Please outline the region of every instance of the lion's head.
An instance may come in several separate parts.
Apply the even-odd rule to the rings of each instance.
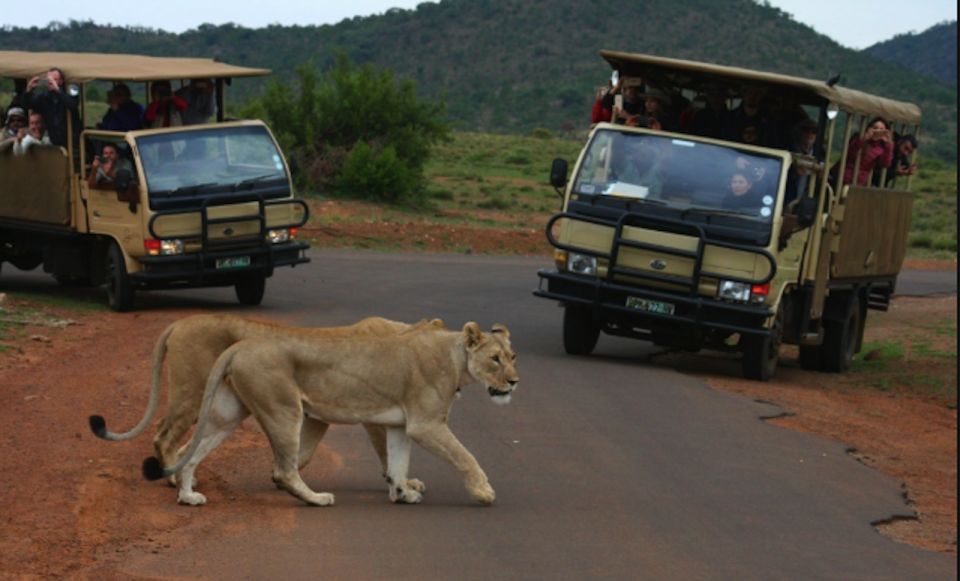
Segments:
[[[506,326],[496,323],[489,333],[483,333],[475,322],[469,322],[464,327],[465,342],[468,369],[471,375],[485,386],[495,404],[508,404],[519,380],[516,364],[516,353],[512,350],[509,338],[510,334]]]

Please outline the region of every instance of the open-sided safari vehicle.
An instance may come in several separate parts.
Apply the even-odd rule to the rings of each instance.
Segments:
[[[749,145],[738,137],[696,135],[677,122],[673,132],[608,123],[596,124],[568,182],[566,161],[555,160],[550,181],[563,191],[563,210],[548,222],[547,237],[555,249],[556,270],[541,270],[537,296],[558,301],[564,307],[563,342],[568,354],[589,354],[601,333],[649,340],[660,345],[693,351],[706,348],[742,351],[744,376],[765,381],[775,372],[781,342],[799,344],[802,367],[825,371],[844,371],[861,345],[867,309],[887,309],[905,253],[912,203],[908,176],[894,178],[879,168],[868,184],[838,179],[849,160],[857,177],[861,159],[848,151],[854,134],[864,135],[871,117],[883,117],[898,132],[917,131],[921,112],[915,106],[840,87],[835,83],[654,56],[603,51],[619,82],[632,79],[691,104],[711,93],[732,109],[748,89],[762,92],[780,115],[792,115],[815,135],[811,152],[799,153],[784,142]],[[744,186],[752,188],[748,203],[730,203]],[[831,176],[831,162],[836,161],[840,171]]]
[[[0,261],[28,271],[39,266],[65,284],[105,285],[111,307],[119,312],[132,308],[136,290],[234,285],[240,303],[258,305],[275,267],[306,263],[306,244],[295,240],[296,229],[305,223],[309,214],[305,202],[295,199],[286,160],[267,126],[262,121],[225,121],[224,90],[234,78],[267,75],[267,70],[236,67],[208,59],[151,57],[115,54],[0,52],[0,78],[23,92],[29,79],[55,68],[62,70],[68,85],[59,89],[77,102],[77,116],[66,115],[67,137],[64,146],[34,147],[17,156],[9,143],[0,147]],[[209,97],[217,104],[211,119],[184,125],[124,131],[98,130],[85,94],[92,82],[123,83],[132,90],[133,98],[146,104],[151,86],[169,80],[174,88],[194,82],[209,84]],[[89,179],[99,155],[110,144],[119,159],[109,180]]]

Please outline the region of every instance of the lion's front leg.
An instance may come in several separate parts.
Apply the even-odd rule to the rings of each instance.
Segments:
[[[372,446],[373,446],[380,460],[383,474],[385,478],[390,478],[389,471],[387,445],[386,426],[378,424],[362,424],[367,433]],[[407,476],[406,485],[416,491],[422,493],[426,491],[426,486],[421,480]]]
[[[387,467],[385,475],[389,488],[389,494],[391,502],[416,504],[422,500],[422,488],[419,490],[411,486],[407,476],[410,454],[410,439],[403,427],[386,427],[386,437]]]
[[[495,500],[495,491],[490,485],[486,475],[475,458],[458,440],[446,424],[435,423],[426,425],[408,425],[407,432],[411,438],[428,450],[451,463],[460,472],[464,479],[465,487],[477,503],[490,504]]]

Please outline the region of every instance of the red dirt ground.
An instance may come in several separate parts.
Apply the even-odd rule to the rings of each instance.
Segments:
[[[141,416],[153,342],[167,324],[193,312],[80,313],[32,304],[40,319],[61,318],[75,322],[62,328],[39,325],[15,325],[23,330],[0,335],[0,488],[3,492],[0,508],[0,578],[117,577],[125,553],[116,547],[132,545],[148,551],[176,545],[205,526],[196,512],[176,510],[170,488],[145,485],[135,468],[148,450],[150,435],[141,436],[139,445],[106,445],[89,434],[86,415],[103,411],[116,426],[130,426]],[[852,446],[860,460],[903,481],[908,498],[919,518],[879,525],[882,534],[926,549],[957,554],[957,426],[956,391],[925,393],[914,381],[922,368],[926,378],[919,386],[956,385],[956,297],[896,299],[889,314],[871,315],[866,341],[901,340],[906,346],[903,356],[881,371],[858,371],[839,376],[801,371],[794,351],[785,348],[777,380],[764,384],[739,380],[737,362],[726,356],[697,355],[701,374],[714,388],[732,391],[780,405],[791,414],[774,422],[785,427],[821,434]],[[540,223],[508,228],[428,225],[415,220],[400,225],[370,216],[369,222],[348,225],[322,222],[304,232],[324,247],[330,239],[341,245],[451,251],[450,241],[470,240],[460,251],[518,254],[548,253]],[[0,320],[22,312],[27,303],[9,298],[0,302]],[[668,355],[654,359],[651,364],[684,367],[690,356]],[[231,507],[241,528],[260,503]],[[255,439],[254,428],[244,426],[233,439],[239,447]],[[956,263],[911,262],[908,267],[956,270]],[[338,212],[356,217],[356,208],[327,207],[314,214]],[[133,495],[143,500],[140,510],[123,501]]]

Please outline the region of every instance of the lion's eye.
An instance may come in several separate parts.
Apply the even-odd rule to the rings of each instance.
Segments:
[[[501,361],[499,355],[495,355],[491,358],[497,365],[501,364]]]

